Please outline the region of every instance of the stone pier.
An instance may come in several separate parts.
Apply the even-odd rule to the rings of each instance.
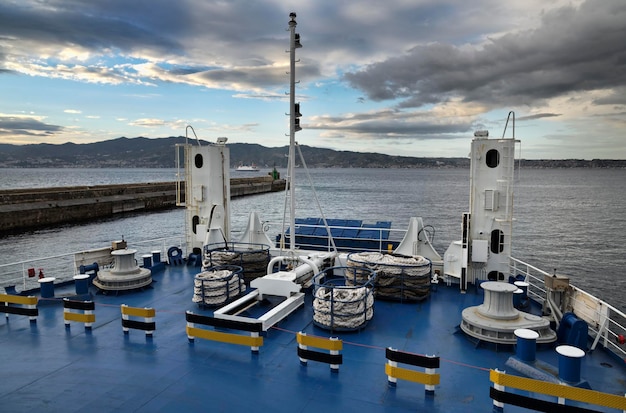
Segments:
[[[177,206],[176,182],[130,184],[22,189],[0,190],[0,233],[17,233],[31,229],[74,222],[82,222],[94,219],[113,216],[118,213],[148,211],[171,208]],[[239,178],[231,178],[231,198],[243,196],[285,190],[285,180],[275,180],[270,176]],[[184,181],[181,185],[181,201],[184,201]]]

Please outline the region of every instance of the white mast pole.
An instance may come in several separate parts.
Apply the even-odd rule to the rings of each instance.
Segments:
[[[290,141],[288,159],[288,165],[290,208],[290,250],[295,250],[295,209],[296,205],[295,192],[295,142],[296,122],[297,116],[295,104],[295,51],[296,47],[302,47],[296,41],[296,36],[295,29],[297,24],[296,20],[296,14],[293,12],[289,14],[290,19],[289,23],[290,37],[290,117]]]

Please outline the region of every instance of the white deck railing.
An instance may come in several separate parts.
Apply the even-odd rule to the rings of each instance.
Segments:
[[[593,341],[590,351],[595,350],[597,344],[601,344],[624,360],[626,360],[626,350],[623,344],[619,343],[620,338],[626,337],[626,314],[604,301],[575,286],[570,283],[571,294],[568,306],[575,315],[587,322],[590,335]],[[553,276],[551,274],[520,260],[511,257],[511,275],[523,274],[529,284],[528,293],[529,297],[540,304],[544,304],[547,292],[544,282],[545,276]]]
[[[41,272],[45,277],[55,277],[55,284],[70,281],[78,274],[80,265],[90,264],[94,262],[87,258],[83,260],[79,257],[88,257],[97,256],[98,250],[88,250],[15,262],[0,265],[0,287],[10,290],[12,286],[20,291],[38,289],[39,285],[38,280]],[[167,249],[172,246],[184,247],[184,237],[170,237],[140,241],[133,241],[129,247],[137,250],[135,258],[139,263],[143,254],[150,254],[154,251],[160,251],[162,260],[166,259]],[[31,274],[34,272],[34,276],[29,276],[29,269]]]
[[[377,236],[367,238],[345,237],[337,236],[333,235],[333,239],[339,250],[369,251],[390,252],[390,244],[398,245],[402,240],[407,231],[406,229],[366,227],[368,226],[357,227],[329,225],[328,229],[330,230],[331,234],[340,230],[360,230],[373,231]],[[310,249],[318,250],[322,249],[328,252],[333,251],[333,245],[325,227],[320,225],[302,224],[298,223],[295,227],[304,228],[323,229],[322,234],[310,235],[300,234],[296,234],[297,239],[308,238],[320,241],[317,243],[296,242],[297,248],[305,250]],[[266,228],[282,228],[282,223],[266,221],[263,226]],[[289,248],[289,241],[286,240],[292,235],[288,233],[286,237],[281,238],[285,243],[284,248]],[[346,248],[340,244],[344,241],[357,246],[352,248]],[[358,241],[362,241],[360,245],[370,244],[370,248],[360,248]],[[279,229],[271,240],[275,242],[277,236],[281,234]]]

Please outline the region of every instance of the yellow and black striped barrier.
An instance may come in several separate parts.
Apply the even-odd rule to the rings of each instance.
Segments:
[[[339,372],[339,365],[343,363],[342,354],[338,353],[343,349],[343,341],[335,337],[325,338],[314,336],[310,336],[298,331],[297,336],[298,348],[297,353],[300,359],[301,364],[305,366],[307,365],[308,360],[312,360],[329,364],[332,372]],[[308,347],[320,348],[328,351],[329,353],[311,350]]]
[[[262,331],[263,326],[262,322],[252,323],[222,319],[200,315],[187,311],[186,316],[187,325],[186,330],[189,342],[193,343],[196,338],[246,346],[250,346],[252,352],[256,354],[263,343],[263,338],[259,335]],[[247,331],[250,335],[221,332],[195,327],[196,324],[220,328]]]
[[[565,399],[626,411],[626,397],[567,385],[549,382],[506,374],[497,370],[490,370],[490,381],[494,383],[494,387],[490,387],[490,396],[493,400],[494,410],[503,411],[504,403],[544,412],[565,412],[570,413],[589,412],[589,409],[565,405]],[[507,387],[554,397],[558,400],[554,402],[536,399],[516,393],[506,392]]]
[[[386,352],[387,363],[385,365],[385,372],[388,377],[388,384],[394,388],[397,383],[397,379],[420,383],[425,385],[425,391],[427,395],[434,395],[435,385],[440,384],[440,375],[436,371],[440,366],[440,361],[439,357],[433,356],[427,356],[411,353],[403,352],[387,347]],[[425,368],[424,372],[398,367],[399,363]]]
[[[130,307],[122,303],[121,307],[122,323],[122,327],[124,334],[128,334],[130,329],[144,330],[146,337],[151,337],[156,329],[156,324],[154,320],[156,312],[154,308],[144,308]],[[139,318],[142,320],[132,319],[129,317]]]
[[[7,294],[0,294],[0,312],[4,312],[7,320],[10,314],[22,315],[29,316],[29,320],[32,322],[37,322],[38,311],[37,307],[38,299],[34,296],[22,296]]]
[[[63,298],[64,310],[64,320],[66,328],[69,328],[71,322],[77,322],[84,323],[84,328],[90,330],[96,319],[94,311],[95,311],[95,303],[92,301],[81,301],[71,300],[67,298]]]

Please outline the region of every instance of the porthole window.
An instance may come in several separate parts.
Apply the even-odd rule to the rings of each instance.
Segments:
[[[501,230],[497,229],[496,229],[491,232],[491,252],[497,254],[503,252],[504,248],[504,234]]]
[[[504,275],[502,272],[494,271],[490,271],[487,275],[487,279],[490,281],[500,281],[504,280]]]
[[[203,156],[200,154],[196,154],[194,160],[196,168],[202,168],[203,164]]]
[[[192,230],[194,234],[197,234],[197,232],[196,228],[200,221],[199,216],[195,215],[197,216],[193,216],[192,221]]]
[[[491,149],[487,151],[486,156],[486,163],[488,167],[493,168],[497,167],[499,164],[500,159],[500,155],[498,151],[495,149]]]

